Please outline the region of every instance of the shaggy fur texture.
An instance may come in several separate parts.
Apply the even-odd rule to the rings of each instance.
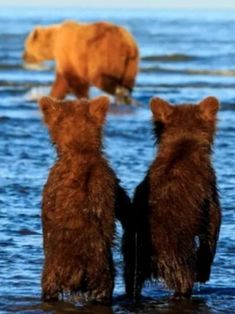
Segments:
[[[211,152],[216,123],[216,114],[220,104],[215,97],[208,97],[198,105],[190,105],[172,106],[163,100],[156,98],[151,101],[151,109],[153,113],[155,132],[158,142],[158,153],[145,178],[136,189],[133,204],[136,221],[136,232],[129,233],[129,246],[135,254],[135,258],[126,259],[127,263],[128,275],[126,283],[127,289],[132,296],[138,297],[145,280],[153,278],[162,278],[170,289],[174,289],[176,297],[190,297],[194,282],[206,282],[209,278],[220,227],[221,213],[216,184],[216,177],[211,164]]]
[[[139,57],[137,44],[132,36],[126,29],[107,22],[101,22],[89,24],[85,24],[68,21],[61,24],[45,27],[38,27],[31,32],[27,38],[25,44],[24,60],[31,63],[40,62],[47,60],[55,60],[56,64],[56,78],[51,91],[51,96],[59,99],[63,99],[67,93],[72,92],[78,97],[88,97],[88,92],[89,86],[93,85],[110,94],[114,94],[121,89],[131,91],[134,85],[138,67]]]
[[[56,300],[65,293],[81,293],[89,300],[104,302],[109,302],[111,298],[114,284],[114,268],[111,250],[113,243],[115,231],[115,215],[126,229],[130,204],[128,196],[120,186],[119,181],[103,156],[101,146],[102,128],[110,101],[105,97],[100,97],[91,101],[84,100],[76,101],[56,101],[48,97],[43,97],[40,101],[40,106],[50,133],[52,141],[56,146],[58,158],[51,170],[43,192],[42,217],[45,260],[42,278],[42,296],[44,300]]]

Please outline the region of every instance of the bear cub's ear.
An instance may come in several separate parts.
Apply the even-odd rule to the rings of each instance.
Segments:
[[[152,98],[150,102],[150,106],[154,117],[154,120],[161,122],[166,122],[173,111],[173,109],[171,105],[166,101],[158,97],[154,98]]]
[[[104,123],[107,112],[108,111],[110,102],[109,97],[105,96],[100,96],[90,101],[89,106],[89,111],[90,115],[96,119],[99,124],[103,124]]]
[[[220,106],[219,102],[217,98],[212,96],[210,96],[204,99],[199,103],[199,107],[201,115],[204,120],[211,121],[215,120],[217,112],[218,112]]]
[[[44,120],[47,125],[52,125],[56,120],[57,119],[60,108],[57,101],[50,97],[43,96],[39,101],[39,104],[44,117]]]

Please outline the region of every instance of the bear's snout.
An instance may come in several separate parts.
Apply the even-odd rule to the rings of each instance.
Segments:
[[[27,63],[38,63],[38,62],[35,57],[26,52],[24,52],[22,56],[23,61]]]
[[[27,53],[25,51],[22,56],[22,59],[25,61],[27,61]]]

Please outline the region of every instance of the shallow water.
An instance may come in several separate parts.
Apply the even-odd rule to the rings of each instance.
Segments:
[[[0,167],[0,313],[122,313],[235,313],[235,194],[234,190],[235,176],[235,134],[235,39],[235,12],[131,11],[82,11],[78,9],[35,10],[25,9],[12,10],[0,9]],[[123,298],[124,289],[121,274],[121,258],[117,248],[114,253],[117,271],[113,307],[89,306],[85,307],[73,302],[67,303],[43,304],[40,300],[40,275],[43,261],[40,213],[41,191],[55,156],[46,130],[41,121],[41,117],[35,99],[37,95],[48,90],[54,76],[51,63],[42,71],[24,70],[21,58],[25,36],[34,25],[56,23],[65,19],[74,19],[82,21],[109,20],[123,25],[132,31],[139,43],[142,57],[141,69],[133,95],[142,106],[132,110],[109,115],[105,131],[105,151],[111,163],[130,195],[142,178],[155,153],[150,121],[151,117],[147,103],[154,94],[163,97],[174,103],[196,102],[208,95],[215,95],[222,101],[214,152],[214,163],[217,173],[223,211],[223,221],[217,254],[209,283],[195,288],[193,300],[185,302],[174,302],[170,300],[170,294],[160,282],[144,289],[144,298],[140,304],[132,305]]]

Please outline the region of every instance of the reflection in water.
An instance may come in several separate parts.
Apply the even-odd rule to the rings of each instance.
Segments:
[[[12,311],[19,313],[54,313],[58,314],[63,313],[72,313],[91,314],[112,314],[114,313],[111,307],[99,305],[89,305],[83,306],[75,305],[71,303],[61,302],[56,302],[54,303],[46,303],[34,305],[19,307],[12,308]]]
[[[31,305],[17,306],[12,306],[9,308],[11,312],[22,313],[65,313],[96,314],[133,313],[140,314],[144,313],[148,314],[153,313],[175,314],[177,313],[181,314],[186,313],[208,313],[206,314],[214,313],[207,305],[205,300],[201,298],[193,298],[192,300],[188,300],[174,301],[167,298],[163,298],[156,300],[148,298],[144,298],[139,302],[135,304],[131,303],[126,300],[121,300],[118,298],[114,301],[112,306],[92,305],[81,306],[81,305],[63,302],[47,303],[37,303],[37,300],[29,300]]]

